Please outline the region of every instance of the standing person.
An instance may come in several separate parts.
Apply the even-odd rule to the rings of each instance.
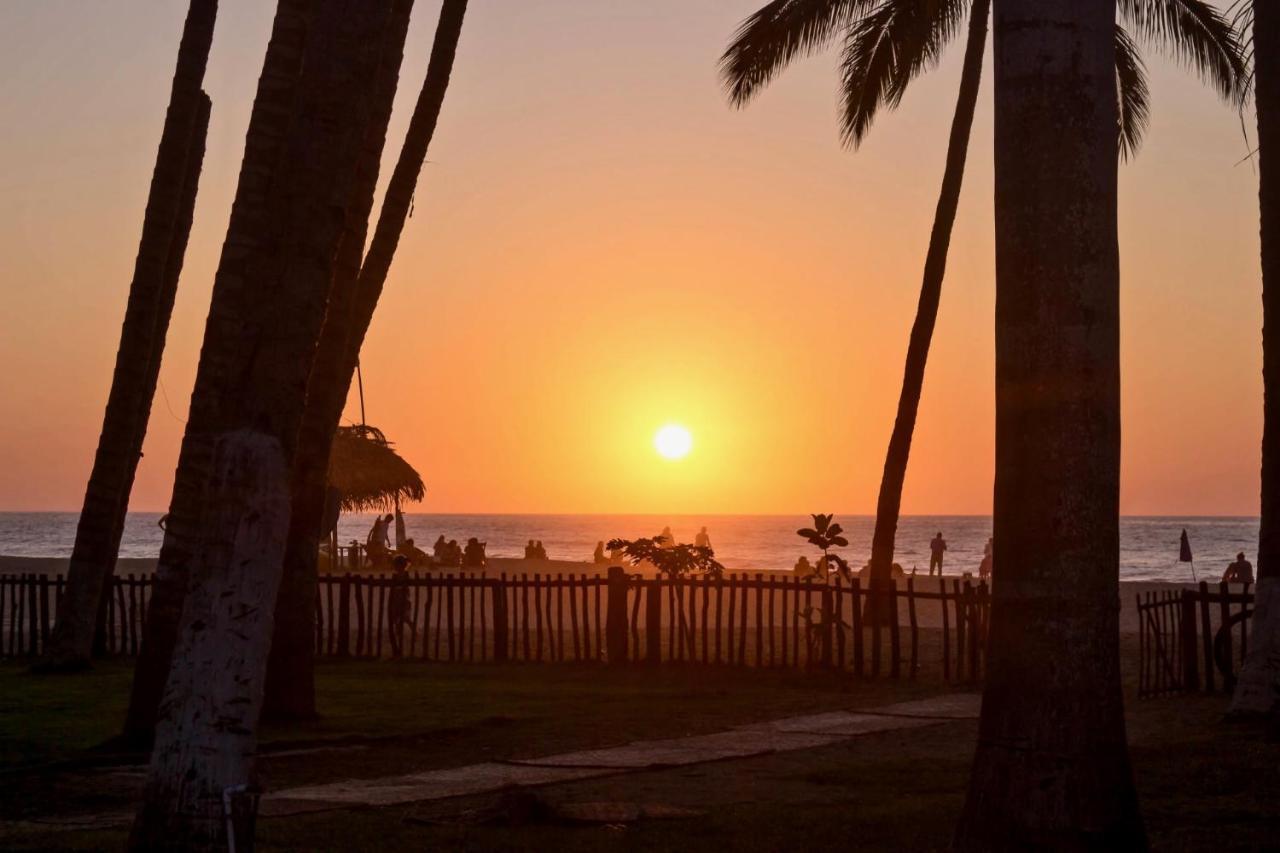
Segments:
[[[387,612],[390,643],[393,657],[398,658],[402,656],[404,623],[408,620],[408,573],[409,559],[398,553],[394,558],[387,607]]]
[[[390,551],[390,543],[389,532],[390,526],[394,519],[394,515],[389,514],[376,517],[373,525],[370,530],[366,540],[366,557],[370,565],[376,566]]]
[[[929,576],[933,576],[935,566],[938,574],[941,578],[944,559],[944,554],[948,547],[940,530],[930,542],[930,552]]]
[[[706,526],[703,526],[700,531],[695,537],[695,546],[703,548],[711,548],[711,541]]]

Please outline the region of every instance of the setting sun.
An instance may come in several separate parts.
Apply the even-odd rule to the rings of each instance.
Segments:
[[[670,424],[659,429],[654,436],[654,447],[661,456],[668,459],[679,459],[685,457],[692,449],[692,436],[686,428],[678,425]]]

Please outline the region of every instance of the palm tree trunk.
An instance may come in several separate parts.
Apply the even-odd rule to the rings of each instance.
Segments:
[[[1280,321],[1280,164],[1272,155],[1280,145],[1280,9],[1265,0],[1253,0],[1254,28],[1255,88],[1258,127],[1258,156],[1262,263],[1264,423],[1262,441],[1260,532],[1257,559],[1258,580],[1248,656],[1240,676],[1231,705],[1232,715],[1280,714],[1280,389],[1280,341],[1275,340]]]
[[[390,179],[375,232],[346,309],[331,311],[326,322],[312,375],[295,464],[294,484],[295,508],[285,563],[285,576],[277,609],[278,624],[268,679],[268,707],[271,714],[282,716],[305,716],[315,714],[313,659],[314,606],[317,547],[323,514],[326,479],[331,444],[347,398],[359,353],[373,316],[412,203],[417,182],[437,124],[453,66],[468,0],[444,0],[426,75],[397,164]]]
[[[122,527],[148,421],[177,284],[183,261],[203,156],[209,109],[208,96],[201,90],[216,21],[217,0],[192,0],[184,26],[170,98],[157,154],[104,421],[81,512],[68,573],[68,587],[59,609],[47,657],[40,669],[73,669],[87,666],[91,655],[103,591],[113,574]]]
[[[199,547],[191,563],[188,590],[161,705],[145,796],[131,842],[136,849],[226,849],[228,840],[222,797],[253,782],[255,740],[290,512],[289,473],[305,402],[306,386],[332,283],[337,249],[358,227],[350,215],[394,0],[281,0],[246,140],[246,154],[217,277],[199,370],[210,398],[198,408],[212,415],[197,427],[206,435],[213,452],[197,525]]]
[[[871,583],[876,589],[887,584],[891,576],[902,494],[932,336],[935,328],[950,242],[961,192],[976,103],[979,94],[991,0],[975,0],[972,6],[957,103],[952,123],[941,189],[927,253],[916,317],[911,331],[897,413],[887,452],[878,500],[871,555]],[[879,596],[873,595],[869,601],[876,604],[868,609],[874,621],[883,610]]]
[[[339,247],[332,290],[308,386],[307,399],[294,460],[293,504],[265,688],[264,715],[272,719],[296,719],[316,716],[314,685],[314,636],[318,546],[326,496],[328,457],[334,431],[318,432],[314,412],[323,402],[335,396],[334,361],[345,360],[347,336],[375,192],[414,0],[398,0],[394,7],[387,48],[381,64],[373,113],[359,169],[357,191],[351,205],[352,233]],[[333,419],[340,417],[345,394]],[[318,454],[323,454],[323,465],[318,465]]]
[[[1119,667],[1118,601],[1120,432],[1119,279],[1117,228],[1117,107],[1114,62],[1115,0],[995,0],[995,14],[996,431],[994,533],[999,562],[990,621],[989,660],[975,761],[956,841],[960,850],[1142,850],[1147,846],[1128,758]]]

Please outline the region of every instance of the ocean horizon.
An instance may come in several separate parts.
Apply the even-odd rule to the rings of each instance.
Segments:
[[[589,561],[597,541],[655,535],[668,525],[679,542],[689,542],[706,525],[718,558],[728,569],[739,571],[788,569],[801,556],[815,553],[794,531],[811,523],[809,515],[730,515],[405,513],[407,532],[426,551],[439,535],[462,542],[473,536],[488,543],[487,554],[497,557],[521,557],[526,541],[541,540],[551,559]],[[1189,534],[1198,578],[1216,580],[1240,550],[1253,562],[1258,536],[1258,517],[1214,516],[1122,516],[1121,525],[1120,577],[1132,581],[1192,581],[1192,566],[1178,562],[1179,537],[1184,528]],[[990,515],[909,515],[900,519],[895,560],[907,570],[928,573],[930,539],[940,531],[948,543],[945,564],[947,573],[976,572],[992,527]],[[0,556],[63,558],[71,555],[78,512],[0,512]],[[158,523],[162,513],[136,512],[128,516],[119,556],[151,559],[158,554],[162,536]],[[869,558],[873,515],[837,515],[836,520],[844,526],[851,545],[840,552],[857,567]],[[375,515],[371,513],[343,515],[338,528],[340,542],[363,541]]]

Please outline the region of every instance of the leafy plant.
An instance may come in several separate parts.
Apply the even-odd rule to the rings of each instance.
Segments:
[[[664,537],[660,535],[652,538],[639,538],[634,540],[612,539],[606,544],[609,550],[621,550],[633,567],[645,562],[652,564],[659,572],[673,578],[688,575],[699,574],[718,579],[723,576],[724,566],[714,558],[714,552],[711,547],[683,544],[664,546]]]
[[[843,534],[842,525],[833,522],[834,514],[813,514],[814,527],[797,529],[797,534],[822,551],[823,555],[817,565],[816,576],[823,581],[827,580],[833,565],[841,576],[848,580],[852,577],[848,561],[838,554],[832,553],[831,549],[837,547],[846,547],[850,544]]]

